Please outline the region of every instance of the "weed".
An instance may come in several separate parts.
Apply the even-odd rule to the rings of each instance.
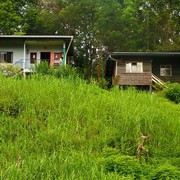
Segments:
[[[1,161],[0,168],[0,179],[106,179],[131,179],[146,178],[152,170],[161,166],[167,161],[177,168],[179,163],[180,141],[180,124],[179,119],[180,115],[179,106],[164,99],[156,95],[145,92],[139,92],[134,89],[120,90],[116,88],[108,91],[98,87],[96,83],[87,83],[79,78],[75,73],[68,70],[61,77],[59,68],[58,71],[59,75],[49,74],[44,75],[36,74],[24,79],[7,78],[0,74],[0,152],[0,157]],[[142,145],[149,150],[148,161],[140,163],[136,156],[139,140],[140,133],[151,137]],[[22,157],[19,161],[19,169],[17,163],[19,155]],[[158,164],[153,160],[158,158]]]

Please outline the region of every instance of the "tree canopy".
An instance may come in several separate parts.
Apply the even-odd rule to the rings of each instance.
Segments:
[[[40,34],[73,35],[74,37],[75,53],[74,53],[77,66],[91,76],[97,67],[97,63],[103,56],[105,52],[110,51],[180,51],[180,0],[114,0],[33,0],[21,0],[17,1],[13,0],[0,0],[0,30],[1,34]]]

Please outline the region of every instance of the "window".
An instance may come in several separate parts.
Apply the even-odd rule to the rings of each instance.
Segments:
[[[170,65],[161,65],[160,68],[160,76],[172,76],[172,66]]]
[[[141,62],[126,62],[126,73],[142,73],[143,71],[143,63]]]
[[[57,66],[55,65],[60,65],[62,62],[63,56],[62,58],[62,53],[54,53],[54,65]]]
[[[30,63],[33,64],[34,64],[37,59],[37,53],[32,52],[31,54],[30,52]]]
[[[11,63],[13,62],[13,52],[0,52],[0,63],[4,62]]]

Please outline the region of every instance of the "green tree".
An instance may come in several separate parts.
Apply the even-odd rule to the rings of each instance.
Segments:
[[[1,3],[0,10],[0,30],[2,34],[11,34],[26,33],[27,28],[27,24],[25,24],[24,19],[26,12],[35,2],[35,0],[17,0],[19,1],[11,0],[0,0],[0,5]]]
[[[95,14],[98,1],[91,0],[85,1],[84,0],[76,1],[69,0],[66,6],[59,13],[61,21],[61,25],[63,25],[64,29],[68,35],[74,35],[75,39],[74,43],[75,47],[75,62],[76,64],[79,68],[84,73],[86,78],[88,78],[92,76],[93,75],[97,65],[97,55],[96,51],[97,47],[96,39],[94,33],[94,32]]]
[[[106,51],[176,51],[180,50],[179,43],[180,45],[180,27],[179,25],[180,21],[179,14],[180,0],[174,0],[109,0],[44,0],[21,0],[17,1],[13,0],[0,0],[0,31],[4,34],[46,34],[69,35],[74,35],[74,62],[81,72],[84,72],[86,78],[97,75],[98,64],[102,63]]]
[[[180,29],[178,25],[180,21],[179,20],[179,12],[180,2],[177,0],[162,0],[158,1],[152,0],[147,1],[145,0],[136,0],[137,13],[136,18],[137,16],[137,21],[139,25],[139,29],[138,34],[139,48],[143,50],[148,50],[155,51],[159,50],[164,51],[175,50],[179,50],[179,45],[178,45],[180,40],[179,37]]]
[[[129,0],[123,1],[109,0],[105,0],[107,1],[102,1],[101,5],[97,10],[97,15],[96,28],[95,26],[98,35],[100,39],[102,39],[104,45],[107,46],[109,51],[128,51],[135,50],[136,48],[136,36],[137,26],[136,19],[135,15],[136,9],[134,9],[134,2]]]

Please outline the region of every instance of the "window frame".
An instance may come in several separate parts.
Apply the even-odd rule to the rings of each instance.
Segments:
[[[128,73],[143,73],[143,61],[126,61],[125,66],[125,72]],[[140,71],[137,71],[137,64],[140,63],[141,65]],[[136,64],[136,71],[133,70],[133,66],[135,66],[132,64]],[[128,71],[127,67],[129,63],[129,71]]]
[[[0,63],[6,62],[7,63],[13,63],[13,53],[14,55],[13,51],[0,51]]]
[[[57,66],[61,64],[62,62],[63,56],[62,52],[55,52],[54,55],[54,66]]]
[[[36,60],[37,62],[37,52],[30,52],[30,64],[34,64],[35,62]],[[35,58],[33,58],[33,55],[35,55]]]
[[[168,64],[164,64],[160,65],[160,76],[163,77],[168,77],[172,76],[172,65]],[[162,68],[165,68],[165,74],[162,73]],[[167,69],[169,69],[170,74],[167,74]],[[168,66],[169,66],[169,67],[168,68]]]

